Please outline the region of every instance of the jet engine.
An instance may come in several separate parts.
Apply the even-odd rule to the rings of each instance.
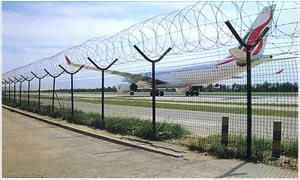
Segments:
[[[120,93],[135,92],[137,91],[138,87],[135,83],[131,83],[133,84],[121,84],[117,86],[117,91]]]

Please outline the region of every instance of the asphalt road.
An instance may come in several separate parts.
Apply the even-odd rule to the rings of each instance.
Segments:
[[[21,177],[33,178],[50,177],[58,178],[65,177],[131,177],[241,177],[298,177],[296,172],[261,164],[246,163],[238,160],[224,160],[175,158],[145,151],[116,144],[93,138],[47,124],[25,116],[11,112],[2,108],[3,126],[3,150],[2,157],[3,177],[8,177],[12,178]]]

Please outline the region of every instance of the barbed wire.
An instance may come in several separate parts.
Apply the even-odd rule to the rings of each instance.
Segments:
[[[228,48],[238,44],[224,22],[229,19],[239,34],[244,35],[249,29],[259,12],[265,7],[276,4],[276,8],[274,12],[272,26],[269,36],[267,49],[271,49],[270,53],[286,53],[296,51],[298,44],[298,19],[291,18],[291,14],[299,12],[298,2],[200,2],[186,7],[180,10],[172,12],[168,14],[162,14],[133,25],[111,36],[100,37],[91,39],[81,44],[62,51],[53,56],[42,59],[28,65],[20,67],[3,74],[4,78],[25,76],[32,77],[31,70],[40,76],[45,75],[44,68],[53,74],[59,74],[63,70],[57,65],[62,64],[67,68],[72,68],[66,65],[65,56],[68,56],[74,63],[87,65],[91,65],[87,59],[88,56],[101,66],[105,66],[117,58],[119,59],[115,68],[122,67],[122,70],[126,71],[126,66],[133,63],[144,60],[132,46],[137,45],[146,54],[151,58],[158,58],[168,47],[172,48],[165,63],[171,62],[181,56],[188,56],[192,54],[198,53],[201,59],[204,53],[209,53],[211,57],[224,55]]]

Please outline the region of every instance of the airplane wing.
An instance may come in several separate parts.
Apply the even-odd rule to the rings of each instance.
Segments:
[[[107,70],[105,71],[111,74],[118,75],[124,77],[128,79],[132,82],[144,81],[145,82],[150,83],[152,82],[152,78],[147,76],[143,76],[138,74],[134,74],[130,73],[117,71],[113,70]],[[166,82],[156,79],[156,83],[159,84],[165,84]]]
[[[152,78],[147,76],[144,76],[139,74],[135,74],[124,72],[117,71],[113,70],[106,70],[105,72],[109,73],[110,74],[121,76],[127,78],[130,82],[135,83],[139,81],[144,81],[142,82],[150,83],[152,82]],[[72,62],[71,61],[67,56],[65,56],[67,64],[74,67],[80,67],[83,65],[79,64],[76,64]],[[93,66],[86,66],[86,65],[82,68],[97,71],[99,71],[100,70]],[[156,79],[156,83],[159,84],[165,84],[166,82]]]

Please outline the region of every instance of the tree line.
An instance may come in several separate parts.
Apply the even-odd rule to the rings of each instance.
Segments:
[[[252,91],[255,92],[298,92],[298,83],[292,83],[288,82],[280,83],[275,83],[266,82],[258,84],[253,84],[252,87]],[[197,90],[201,92],[245,92],[247,88],[247,84],[239,84],[235,83],[231,85],[219,84],[210,84],[206,86],[193,87],[194,90]],[[74,89],[74,92],[101,92],[101,88],[96,88],[92,89],[88,88],[80,88],[78,89]],[[106,92],[117,92],[117,88],[115,86],[111,87],[108,87],[104,88],[105,93]],[[68,92],[71,90],[69,89],[58,89],[57,92]],[[53,90],[45,90],[45,92],[49,92]],[[172,87],[171,90],[169,87],[168,91],[172,91]]]
[[[292,83],[288,82],[282,83],[275,83],[266,82],[258,84],[253,84],[252,87],[252,91],[255,92],[298,92],[298,83]],[[235,83],[231,85],[217,84],[209,84],[208,86],[204,87],[199,87],[199,91],[208,92],[243,92],[247,91],[247,85],[245,84],[239,84]]]

